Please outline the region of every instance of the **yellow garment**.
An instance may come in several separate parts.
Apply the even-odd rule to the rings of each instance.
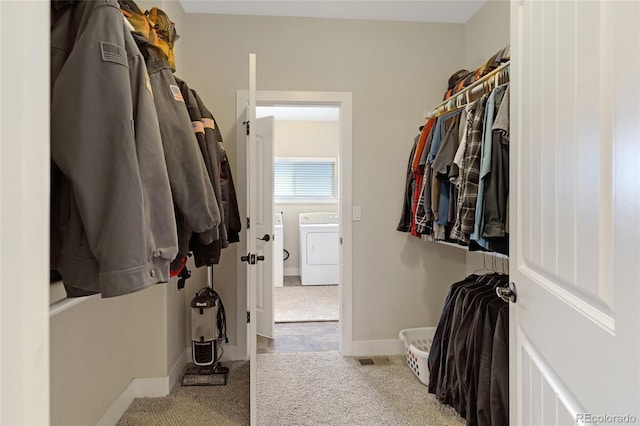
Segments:
[[[145,15],[129,12],[131,11],[122,10],[123,14],[132,25],[136,31],[142,33],[144,37],[148,40],[153,44],[157,44],[159,39],[154,28],[153,24],[149,21]]]
[[[164,12],[156,7],[142,14],[132,12],[128,10],[122,10],[122,12],[137,32],[139,32],[154,45],[158,47],[165,53],[172,71],[176,71],[175,57],[173,48],[176,41],[179,37],[175,29],[175,25]]]
[[[175,72],[176,68],[174,52],[174,46],[179,36],[176,31],[175,24],[171,21],[166,13],[157,7],[153,7],[149,11],[145,12],[146,16],[153,25],[159,40],[153,43],[164,51],[163,52],[167,55],[168,61],[173,71]]]

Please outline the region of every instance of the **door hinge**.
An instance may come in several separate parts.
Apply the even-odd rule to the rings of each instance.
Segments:
[[[250,313],[251,312],[247,311],[247,321],[245,322],[250,323]]]
[[[250,121],[244,121],[243,123],[246,127],[246,135],[249,136],[250,134]]]
[[[250,229],[250,219],[248,216],[246,219],[247,225],[247,229]]]
[[[339,240],[340,244],[341,246],[343,244],[343,240],[341,236]]]

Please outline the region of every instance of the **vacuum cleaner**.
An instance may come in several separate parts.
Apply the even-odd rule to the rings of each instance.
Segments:
[[[191,302],[191,332],[193,365],[187,367],[182,380],[182,386],[203,386],[226,385],[228,377],[228,368],[224,367],[219,364],[223,351],[221,343],[229,343],[226,334],[226,318],[223,304],[218,294],[210,287],[205,287],[198,291]]]

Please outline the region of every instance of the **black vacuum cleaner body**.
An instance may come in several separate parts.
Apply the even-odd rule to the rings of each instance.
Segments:
[[[217,348],[216,344],[218,337],[218,331],[217,322],[219,306],[219,299],[209,292],[203,294],[199,294],[192,300],[191,305],[192,310],[191,321],[192,347],[193,363],[198,366],[211,366],[217,361]]]

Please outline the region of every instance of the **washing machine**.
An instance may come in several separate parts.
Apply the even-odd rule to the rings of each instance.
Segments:
[[[301,213],[299,217],[300,252],[300,261],[301,281],[302,285],[337,285],[339,280],[339,236],[338,213]]]
[[[273,255],[272,253],[273,261],[273,287],[283,287],[283,275],[284,277],[283,268],[283,223],[282,212],[274,212],[273,219]]]

